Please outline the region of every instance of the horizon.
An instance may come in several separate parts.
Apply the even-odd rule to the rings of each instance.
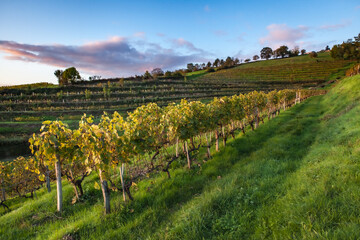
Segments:
[[[164,71],[185,68],[187,63],[213,62],[217,58],[236,57],[240,59],[252,58],[255,54],[259,55],[260,50],[267,46],[275,48],[285,44],[290,48],[298,46],[309,51],[317,51],[354,37],[359,33],[356,22],[360,22],[360,4],[353,0],[344,2],[334,1],[307,1],[299,3],[280,1],[274,2],[262,1],[256,3],[231,1],[220,2],[212,1],[187,1],[169,2],[163,1],[127,3],[119,3],[115,1],[98,2],[89,4],[84,1],[73,2],[69,1],[54,2],[40,1],[20,1],[14,2],[5,0],[0,3],[0,69],[1,73],[0,86],[6,86],[45,82],[57,84],[57,80],[53,73],[57,69],[64,69],[72,66],[76,67],[82,76],[100,75],[104,78],[117,77],[126,77],[161,67]]]

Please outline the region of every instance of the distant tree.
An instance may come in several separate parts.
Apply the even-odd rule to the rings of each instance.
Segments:
[[[313,51],[308,55],[312,58],[314,58],[318,57],[318,54],[314,51]]]
[[[250,57],[249,59],[248,57],[246,60],[245,58],[245,63],[247,63],[251,61]]]
[[[209,72],[215,72],[215,69],[211,67],[209,69],[208,67],[206,71]]]
[[[272,57],[273,53],[272,49],[269,47],[265,47],[260,51],[260,55],[262,59],[266,59],[267,60]]]
[[[296,46],[291,50],[290,51],[289,56],[291,57],[298,56],[300,52],[299,47],[300,46]]]
[[[171,71],[166,71],[164,76],[166,77],[164,78],[168,78],[172,76],[172,75]]]
[[[67,85],[67,83],[64,83],[63,79],[62,78],[63,71],[58,69],[58,70],[55,71],[54,74],[58,79],[58,82],[60,86]]]
[[[218,58],[216,59],[215,60],[213,64],[213,67],[218,67],[220,63],[220,59]]]
[[[152,79],[152,75],[148,72],[150,71],[146,71],[143,76],[142,78],[145,80],[146,79]]]
[[[183,77],[183,73],[179,70],[175,71],[172,75],[172,77],[178,78]]]
[[[206,66],[208,68],[210,68],[212,65],[210,61],[209,61]]]
[[[258,55],[254,55],[253,58],[254,61],[257,61],[260,57]]]
[[[220,61],[220,66],[223,66],[225,62],[222,58]]]
[[[232,58],[228,56],[225,61],[224,63],[224,67],[230,67],[234,65],[234,62]]]
[[[99,80],[103,77],[95,75],[93,76],[89,76],[89,81]]]
[[[282,47],[281,45],[278,49],[274,50],[274,55],[276,58],[279,57],[284,58],[284,57],[289,55],[288,47],[284,45]]]
[[[62,78],[64,82],[74,84],[76,81],[81,79],[81,77],[79,73],[75,67],[69,67],[71,68],[67,68],[62,74]],[[66,85],[65,83],[64,85]]]
[[[188,63],[187,66],[187,71],[189,72],[193,72],[195,68],[194,64],[192,63]]]
[[[153,78],[158,78],[159,76],[163,76],[164,74],[163,70],[160,68],[154,68],[151,72],[151,76],[152,74]]]
[[[203,63],[201,65],[201,69],[205,69],[206,65],[207,64]]]
[[[199,69],[201,68],[199,64],[195,64],[194,68],[194,72],[195,71],[201,70]]]
[[[234,65],[238,65],[240,62],[241,61],[237,58],[235,58],[234,61]]]
[[[331,48],[327,45],[325,48],[325,51],[329,51],[330,49]]]
[[[306,51],[307,50],[303,49],[301,51],[301,55],[305,55]]]
[[[360,60],[360,33],[359,35],[354,37],[354,42],[352,39],[346,40],[348,41],[341,43],[343,44],[334,45],[330,52],[330,55],[334,58],[348,60]]]
[[[358,43],[360,42],[360,32],[357,37],[356,35],[354,38],[354,40],[357,44]]]

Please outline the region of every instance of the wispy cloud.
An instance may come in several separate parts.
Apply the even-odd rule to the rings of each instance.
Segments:
[[[195,52],[201,54],[208,55],[210,54],[201,49],[194,46],[194,44],[188,41],[183,38],[179,38],[175,39],[170,39],[170,40],[173,44],[174,47],[178,48],[182,48],[186,50],[191,52]]]
[[[350,25],[351,23],[351,21],[346,21],[344,22],[339,24],[335,24],[323,25],[319,27],[321,30],[332,31],[336,31],[336,30],[344,28]]]
[[[288,45],[286,46],[292,47],[296,45],[298,45],[300,40],[306,37],[306,34],[309,29],[308,27],[301,25],[295,28],[290,27],[285,24],[272,24],[267,26],[268,34],[268,35],[264,37],[259,39],[259,41],[262,45],[266,44],[272,47],[277,47],[283,44]]]
[[[206,12],[210,12],[211,10],[209,6],[210,5],[205,5],[204,8],[205,13]]]
[[[163,33],[157,33],[155,34],[159,37],[165,37],[165,34]]]
[[[136,32],[135,34],[134,32],[134,37],[141,38],[145,38],[146,35],[145,32]]]
[[[115,36],[107,40],[91,42],[79,46],[59,45],[61,44],[49,45],[40,45],[24,44],[12,41],[0,41],[0,51],[6,53],[5,59],[39,63],[62,68],[73,66],[86,73],[93,74],[99,74],[103,76],[120,76],[142,73],[146,70],[150,70],[156,67],[160,67],[164,69],[172,69],[182,67],[189,62],[204,61],[206,57],[203,50],[195,47],[192,43],[181,38],[177,39],[173,44],[186,50],[186,54],[179,49],[167,48],[162,47],[160,44],[147,42],[145,40],[133,41],[124,37]]]
[[[225,31],[221,30],[217,30],[213,32],[215,34],[213,35],[220,36],[225,36],[229,34]]]

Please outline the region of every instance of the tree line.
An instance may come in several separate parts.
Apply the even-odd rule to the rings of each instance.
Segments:
[[[356,35],[353,39],[349,39],[341,44],[334,45],[330,52],[331,56],[336,59],[351,60],[355,60],[359,61],[360,59],[360,32],[357,37]]]

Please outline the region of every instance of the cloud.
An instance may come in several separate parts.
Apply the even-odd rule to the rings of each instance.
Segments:
[[[201,49],[197,48],[190,42],[182,38],[178,38],[176,39],[170,39],[171,43],[172,42],[174,47],[178,48],[182,48],[188,51],[192,52],[196,52],[200,54],[208,55],[210,54]]]
[[[213,35],[220,36],[225,36],[229,34],[225,31],[221,30],[217,30],[213,32],[215,34]]]
[[[272,24],[267,26],[268,34],[268,35],[264,37],[259,39],[259,41],[262,45],[266,44],[272,47],[279,47],[279,46],[284,44],[290,47],[294,47],[295,45],[299,45],[298,41],[306,37],[306,34],[309,29],[308,27],[301,25],[295,28],[290,27],[285,24]]]
[[[135,34],[134,32],[134,37],[141,38],[145,38],[146,35],[145,32],[136,32]]]
[[[161,37],[165,37],[165,34],[163,33],[156,33],[157,36]]]
[[[205,13],[206,12],[210,12],[211,10],[209,6],[210,5],[205,5],[204,8]]]
[[[344,28],[351,24],[351,21],[347,21],[339,24],[327,25],[323,25],[319,27],[319,29],[329,31],[336,31],[336,30]]]
[[[360,5],[359,5],[355,7],[355,10],[359,10],[360,9]]]
[[[177,39],[173,44],[185,49],[186,55],[179,49],[165,48],[158,44],[144,41],[146,40],[132,41],[124,37],[114,36],[107,40],[91,42],[78,46],[73,46],[56,44],[52,45],[40,45],[24,44],[11,41],[0,41],[0,51],[6,54],[5,59],[29,62],[34,62],[56,67],[63,68],[74,66],[84,73],[101,75],[105,77],[130,75],[142,73],[146,70],[150,70],[156,67],[160,67],[164,69],[172,69],[182,67],[189,62],[206,61],[205,51],[195,47],[192,43],[181,38]]]

